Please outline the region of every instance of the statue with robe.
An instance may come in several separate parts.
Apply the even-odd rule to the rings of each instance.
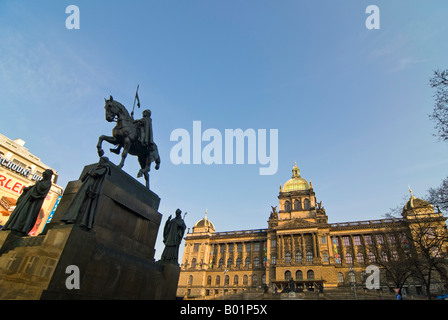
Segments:
[[[30,232],[35,224],[41,210],[44,201],[52,185],[51,179],[54,172],[50,169],[46,169],[42,175],[42,180],[36,182],[34,186],[25,187],[16,204],[16,207],[5,224],[2,230],[11,230],[20,235],[25,236]]]
[[[177,208],[176,213],[176,217],[173,219],[171,219],[171,214],[165,224],[163,235],[163,243],[165,244],[165,248],[163,252],[161,257],[161,261],[176,264],[178,264],[178,259],[179,247],[181,243],[186,227],[185,223],[181,216],[181,210]]]
[[[66,211],[60,220],[68,224],[75,224],[90,231],[93,227],[96,210],[98,204],[105,178],[110,172],[109,159],[106,157],[101,157],[99,163],[92,170],[88,172],[81,178],[82,184],[79,190],[70,203]]]

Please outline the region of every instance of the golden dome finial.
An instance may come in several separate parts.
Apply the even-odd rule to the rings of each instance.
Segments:
[[[295,164],[292,170],[293,173],[292,178],[296,178],[296,177],[300,178],[301,177],[300,174],[300,170],[297,165],[295,161]]]

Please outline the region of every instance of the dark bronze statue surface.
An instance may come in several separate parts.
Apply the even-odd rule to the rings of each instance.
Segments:
[[[34,186],[25,187],[17,202],[16,206],[2,230],[11,230],[16,232],[21,235],[27,235],[32,229],[37,219],[43,203],[52,185],[51,178],[54,172],[50,169],[43,171],[42,180],[36,182]]]
[[[165,248],[163,252],[161,257],[161,261],[176,264],[178,264],[178,259],[179,247],[181,243],[186,227],[185,223],[181,216],[181,210],[177,208],[176,213],[176,217],[173,219],[171,219],[171,214],[165,224],[163,236],[163,243],[165,244]]]
[[[64,222],[68,224],[75,224],[88,230],[92,229],[93,227],[96,210],[98,202],[106,175],[110,174],[109,159],[106,157],[101,157],[99,162],[95,168],[88,172],[81,178],[82,184],[76,195],[70,203],[61,219]]]
[[[116,121],[116,125],[112,131],[112,136],[100,136],[97,146],[98,154],[100,157],[104,155],[104,151],[102,148],[102,142],[106,141],[116,146],[116,149],[110,149],[111,152],[119,154],[122,148],[121,157],[121,161],[117,167],[122,168],[128,153],[137,156],[141,168],[138,173],[137,177],[145,176],[146,185],[149,189],[149,175],[150,167],[152,162],[156,163],[155,169],[158,170],[160,165],[160,159],[157,147],[153,140],[151,113],[150,109],[143,111],[143,119],[134,120],[133,116],[129,114],[127,110],[121,103],[114,101],[112,95],[109,100],[105,100],[105,117],[108,122],[112,122]]]

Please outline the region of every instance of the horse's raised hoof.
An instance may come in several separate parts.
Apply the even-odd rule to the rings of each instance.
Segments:
[[[117,148],[118,149],[110,148],[110,152],[117,154],[121,153],[119,152],[121,151]]]
[[[155,167],[156,170],[158,170],[160,166],[158,163]]]
[[[138,175],[137,173],[137,178],[138,178],[142,177],[143,173],[142,175],[142,170],[139,170]]]
[[[104,154],[104,150],[100,149],[98,149],[98,153],[99,157],[102,157]]]

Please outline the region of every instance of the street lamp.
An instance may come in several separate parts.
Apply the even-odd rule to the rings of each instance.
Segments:
[[[355,300],[358,300],[357,292],[356,287],[356,278],[355,276],[353,267],[350,267],[350,282],[353,282],[355,298]],[[353,281],[351,281],[352,279],[352,275],[353,277]]]
[[[224,278],[223,289],[223,293],[222,300],[224,300],[225,291],[226,279],[226,275],[229,270],[227,269],[225,269],[224,272]]]

